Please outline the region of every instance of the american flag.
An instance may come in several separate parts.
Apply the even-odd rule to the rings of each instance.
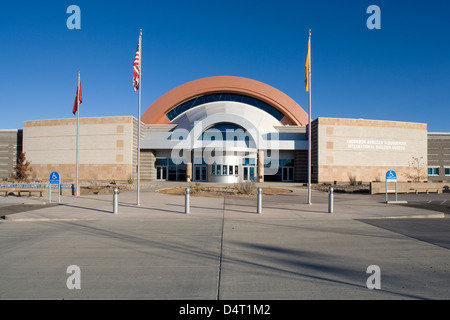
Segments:
[[[140,55],[139,44],[138,46],[133,66],[134,75],[133,79],[134,91],[135,91],[139,90],[140,84]]]

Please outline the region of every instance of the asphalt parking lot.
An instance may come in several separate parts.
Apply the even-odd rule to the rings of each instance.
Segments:
[[[445,215],[450,195],[411,195],[407,202],[433,206],[432,210],[416,206],[383,204],[384,196],[335,194],[335,213],[327,213],[327,193],[313,192],[313,205],[305,204],[306,189],[296,189],[292,194],[263,197],[263,212],[256,215],[255,198],[212,198],[192,197],[190,214],[184,214],[184,197],[157,194],[150,190],[142,193],[140,206],[135,205],[135,195],[132,191],[120,194],[119,214],[112,214],[111,196],[62,197],[62,204],[48,206],[41,198],[0,199],[0,211],[5,220],[0,221],[0,299],[134,299],[157,300],[285,300],[360,299],[371,300],[450,299],[449,269],[450,265],[450,221]],[[368,289],[368,266],[379,266],[381,289]],[[81,289],[69,289],[67,283],[69,277],[68,266],[79,266]],[[25,206],[30,210],[19,212],[19,206]],[[25,200],[36,205],[23,204]]]

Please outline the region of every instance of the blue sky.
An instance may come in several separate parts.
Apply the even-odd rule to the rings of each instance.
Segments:
[[[104,1],[21,1],[3,0],[0,15],[0,129],[23,128],[23,120],[71,118],[77,83],[77,72],[81,71],[83,102],[80,108],[81,117],[138,115],[137,95],[132,86],[132,66],[138,41],[139,29],[143,28],[142,87],[142,113],[163,94],[186,82],[205,77],[224,75],[247,77],[266,83],[286,93],[307,110],[308,96],[304,89],[305,64],[308,34],[308,29],[312,29],[312,118],[325,117],[360,118],[427,123],[430,132],[450,132],[450,0],[419,1],[349,0],[310,1],[290,0],[268,1],[264,0]],[[373,3],[381,8],[381,30],[369,30],[365,24],[369,16],[365,11]],[[68,30],[66,8],[73,4],[81,8],[81,30]]]

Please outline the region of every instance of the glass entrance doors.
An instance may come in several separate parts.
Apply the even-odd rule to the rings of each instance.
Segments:
[[[203,165],[199,166],[195,166],[195,173],[194,175],[195,181],[207,181],[207,167],[206,165]]]
[[[255,168],[254,166],[243,166],[243,171],[242,180],[245,181],[252,181],[254,180],[254,176]]]
[[[294,168],[292,167],[282,167],[282,181],[285,182],[294,181]]]
[[[186,181],[186,164],[175,164],[172,160],[163,158],[157,158],[155,162],[156,180],[163,181]]]
[[[256,163],[256,158],[254,157],[247,156],[242,159],[242,181],[253,181],[256,177],[255,178],[256,171],[255,173]]]
[[[156,166],[156,180],[168,181],[167,180],[167,175],[168,167],[166,166]]]

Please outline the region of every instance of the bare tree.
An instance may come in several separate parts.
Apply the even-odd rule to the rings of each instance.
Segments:
[[[414,182],[419,182],[422,180],[426,180],[427,177],[426,164],[422,157],[412,157],[412,160],[408,163],[411,168],[410,172],[406,173],[405,174],[406,178],[413,181]]]

